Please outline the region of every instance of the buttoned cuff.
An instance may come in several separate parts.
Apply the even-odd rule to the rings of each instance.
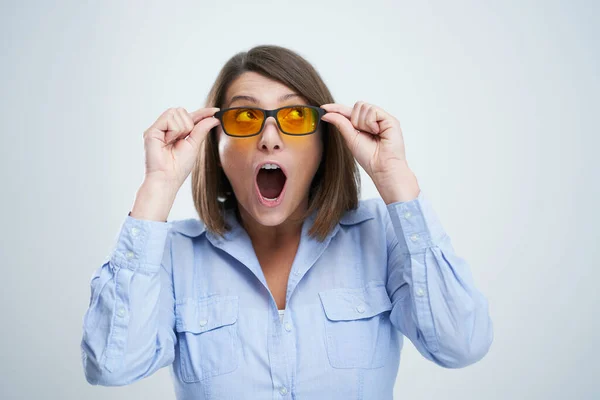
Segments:
[[[163,258],[166,241],[169,230],[171,226],[171,222],[166,222],[137,219],[127,215],[121,227],[116,243],[110,256],[113,264],[119,267],[134,270],[145,270],[148,272],[157,272]]]
[[[413,254],[424,253],[427,248],[437,245],[446,233],[436,213],[421,189],[416,199],[408,201],[391,203],[387,207],[400,246],[402,246],[404,251]]]

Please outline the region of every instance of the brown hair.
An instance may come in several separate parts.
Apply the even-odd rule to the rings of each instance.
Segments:
[[[321,162],[311,184],[309,194],[309,205],[303,219],[317,211],[316,218],[308,234],[322,241],[335,226],[347,210],[355,209],[358,205],[358,196],[360,188],[360,174],[355,160],[340,133],[334,125],[321,121],[323,148],[323,154]],[[259,45],[246,52],[239,52],[230,59],[221,70],[206,99],[205,106],[222,108],[226,100],[225,95],[230,83],[245,72],[252,71],[279,82],[289,87],[308,100],[309,105],[318,106],[335,101],[320,76],[310,63],[294,51],[276,45]],[[215,127],[211,131],[200,148],[196,163],[192,171],[192,187],[193,201],[200,218],[208,230],[222,236],[230,227],[226,224],[223,213],[226,209],[237,209],[237,202],[231,186],[223,170],[220,166]]]

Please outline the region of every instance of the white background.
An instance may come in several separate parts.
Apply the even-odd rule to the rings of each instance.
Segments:
[[[477,364],[458,370],[444,369],[425,359],[406,341],[395,389],[397,399],[591,399],[600,396],[598,377],[599,233],[599,167],[595,157],[599,144],[599,3],[594,1],[485,2],[345,1],[250,2],[233,0],[220,2],[161,3],[155,2],[3,2],[0,8],[1,76],[1,168],[3,227],[0,239],[2,302],[0,397],[4,399],[172,399],[174,395],[168,369],[127,387],[112,388],[89,386],[82,372],[80,348],[82,318],[89,301],[89,278],[110,250],[144,176],[143,131],[168,107],[200,108],[222,65],[234,54],[260,44],[277,44],[294,49],[314,64],[339,103],[353,105],[358,99],[380,106],[401,120],[409,163],[461,256],[469,262],[477,287],[488,297],[495,336],[490,352]],[[179,193],[169,219],[195,218],[189,178]],[[363,198],[379,196],[369,178],[363,174]]]

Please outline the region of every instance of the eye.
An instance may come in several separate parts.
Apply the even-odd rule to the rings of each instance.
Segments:
[[[303,108],[295,107],[289,109],[285,116],[286,119],[291,119],[293,120],[300,119],[304,118],[304,112]]]
[[[241,122],[246,122],[253,121],[259,119],[256,111],[249,109],[241,109],[243,110],[238,110],[235,117],[236,121]]]

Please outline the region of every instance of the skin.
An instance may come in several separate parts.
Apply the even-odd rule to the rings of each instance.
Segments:
[[[298,219],[308,207],[308,196],[310,184],[318,168],[322,155],[321,129],[310,135],[295,137],[280,132],[275,119],[269,116],[260,135],[244,138],[237,138],[226,135],[219,124],[217,131],[218,149],[222,167],[231,184],[238,201],[242,224],[248,233],[257,252],[261,249],[266,253],[273,251],[284,252],[286,259],[297,248],[302,226]],[[226,102],[223,108],[246,106],[274,109],[288,105],[309,104],[306,100],[284,85],[254,72],[246,72],[230,84],[226,94]],[[260,203],[255,190],[255,167],[268,160],[276,161],[285,167],[287,179],[285,195],[281,204],[274,208],[264,206]],[[256,100],[236,99],[231,101],[236,96],[250,96]],[[281,100],[285,95],[291,95],[287,99]]]
[[[399,120],[379,107],[359,100],[351,107],[334,103],[321,105],[327,112],[321,119],[336,126],[344,138],[354,157],[373,181],[379,193],[386,204],[415,200],[421,191],[415,175],[408,165],[405,153],[405,146]]]

